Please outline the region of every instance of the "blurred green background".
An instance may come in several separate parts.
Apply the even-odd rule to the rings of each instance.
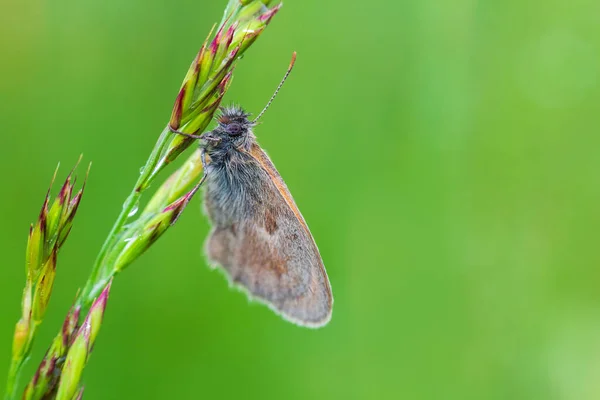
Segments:
[[[221,274],[208,269],[200,248],[209,228],[197,197],[176,227],[115,281],[104,325],[85,375],[86,399],[236,399],[600,399],[600,167],[598,126],[600,122],[600,3],[589,1],[440,1],[402,2],[375,0],[369,2],[289,0],[264,34],[240,62],[225,102],[237,102],[256,113],[266,103],[288,64],[292,50],[299,52],[295,71],[255,132],[287,183],[310,226],[328,270],[336,299],[332,323],[319,331],[297,328],[231,289]],[[188,66],[212,24],[219,21],[226,1],[148,1],[2,0],[0,16],[0,121],[2,128],[2,179],[0,247],[3,255],[0,286],[0,389],[4,384],[24,277],[24,251],[29,223],[35,220],[56,163],[62,161],[60,180],[82,152],[93,165],[88,187],[71,236],[60,257],[57,281],[50,308],[25,375],[29,377],[71,303],[154,142],[169,118],[171,107]]]

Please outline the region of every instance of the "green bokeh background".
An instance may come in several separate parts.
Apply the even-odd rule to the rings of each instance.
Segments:
[[[208,269],[200,248],[209,228],[197,197],[175,228],[115,281],[102,331],[85,375],[86,399],[596,399],[600,398],[600,167],[598,127],[600,123],[600,3],[587,0],[559,1],[342,1],[290,0],[238,66],[226,102],[237,102],[256,113],[265,104],[286,68],[292,50],[299,52],[295,71],[255,132],[282,174],[312,230],[328,270],[336,299],[332,323],[319,331],[297,328],[231,289],[221,274]],[[0,115],[2,150],[0,316],[0,389],[9,365],[11,340],[24,280],[24,254],[28,225],[35,219],[56,163],[62,161],[61,179],[81,153],[94,165],[73,233],[60,256],[58,275],[50,310],[25,375],[29,377],[73,299],[152,146],[166,122],[184,73],[212,24],[220,20],[225,1],[147,1],[3,0],[0,4]]]

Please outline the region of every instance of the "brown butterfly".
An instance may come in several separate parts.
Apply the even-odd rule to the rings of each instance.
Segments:
[[[201,135],[191,135],[171,129],[173,132],[200,140],[204,175],[200,184],[205,183],[205,210],[214,227],[205,245],[208,258],[216,264],[222,266],[231,280],[248,291],[251,296],[257,298],[291,322],[308,327],[319,327],[325,325],[331,318],[333,299],[329,280],[317,247],[306,223],[295,203],[284,181],[267,155],[257,142],[252,128],[270,105],[290,73],[295,61],[295,52],[288,70],[272,97],[256,119],[250,121],[249,116],[242,108],[235,106],[221,110],[216,128]]]

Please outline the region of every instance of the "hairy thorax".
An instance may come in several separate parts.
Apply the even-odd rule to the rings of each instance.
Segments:
[[[268,182],[267,174],[253,158],[244,152],[233,150],[226,154],[212,155],[211,162],[208,166],[208,176],[204,195],[206,212],[216,227],[223,228],[231,226],[239,222],[241,218],[249,218],[260,210],[260,205],[264,203],[268,188],[262,187],[261,183]]]

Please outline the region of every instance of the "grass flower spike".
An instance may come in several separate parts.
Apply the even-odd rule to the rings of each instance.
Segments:
[[[84,186],[74,195],[75,178],[72,171],[66,179],[57,197],[51,203],[50,192],[52,184],[47,194],[37,221],[31,225],[26,254],[26,282],[22,300],[22,315],[16,326],[13,342],[12,358],[7,387],[7,393],[14,393],[21,367],[29,356],[36,332],[44,317],[48,306],[56,274],[57,256],[71,230],[74,218],[83,194]]]
[[[197,179],[200,172],[196,166],[189,168],[189,162],[176,172],[157,192],[152,201],[137,221],[128,228],[125,234],[126,238],[126,244],[114,264],[115,272],[123,269],[144,252],[171,226],[176,222],[200,186],[195,186],[187,193],[176,199],[170,198],[175,194],[177,194]]]

